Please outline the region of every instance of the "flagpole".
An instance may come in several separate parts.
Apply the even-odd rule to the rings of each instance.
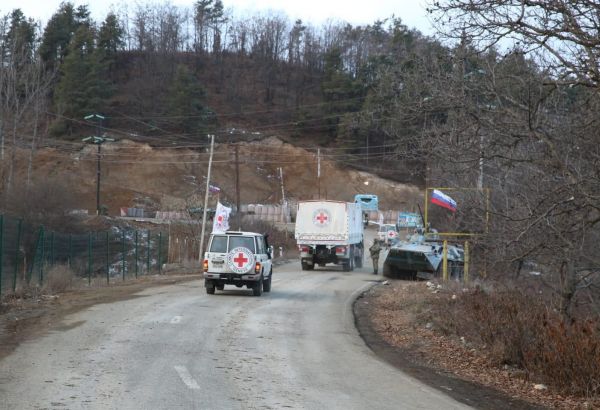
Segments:
[[[199,260],[202,264],[203,256],[204,237],[205,231],[205,226],[207,214],[208,199],[210,184],[211,169],[213,156],[214,139],[214,135],[210,135],[211,140],[209,161],[208,168],[206,184],[205,198],[204,203],[202,224],[201,233],[199,252]]]

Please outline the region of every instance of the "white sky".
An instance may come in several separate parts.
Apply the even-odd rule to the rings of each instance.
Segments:
[[[393,15],[401,18],[404,24],[411,28],[416,28],[425,34],[432,35],[433,31],[427,18],[425,8],[425,0],[255,0],[223,0],[225,7],[234,9],[237,15],[271,10],[282,11],[294,20],[299,18],[306,22],[319,25],[329,19],[346,21],[354,25],[361,25],[370,24],[379,19],[387,18]],[[0,15],[6,14],[16,8],[21,8],[26,16],[41,20],[44,25],[59,6],[61,0],[0,0]],[[147,3],[143,0],[134,1],[92,0],[87,1],[73,0],[74,5],[88,4],[94,20],[103,20],[112,5],[116,5],[117,9],[126,3],[130,10],[135,8],[138,3]],[[179,6],[191,6],[195,0],[171,0],[172,4]],[[152,0],[149,2],[162,4],[163,0]]]

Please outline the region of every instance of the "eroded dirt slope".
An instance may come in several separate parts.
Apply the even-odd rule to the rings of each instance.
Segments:
[[[102,145],[101,203],[107,205],[111,215],[117,215],[120,207],[144,206],[151,209],[177,210],[202,203],[209,156],[208,149],[204,146],[163,147],[155,148],[147,144],[133,142],[128,139]],[[305,150],[272,137],[257,141],[239,143],[241,203],[278,203],[282,198],[278,167],[282,167],[285,192],[287,199],[312,199],[318,197],[317,162],[316,149]],[[335,160],[339,154],[335,150],[322,153],[320,189],[322,198],[351,201],[356,193],[372,193],[379,196],[381,209],[415,209],[422,195],[418,188],[383,179],[368,173],[343,168]],[[39,149],[34,156],[33,179],[40,181],[52,177],[62,180],[77,194],[80,204],[79,208],[93,210],[95,206],[97,153],[96,146],[79,143],[66,143],[60,147]],[[212,184],[221,188],[221,198],[233,202],[235,197],[235,158],[233,145],[216,144],[211,178]],[[15,179],[18,183],[26,181],[28,150],[18,151],[18,161]],[[216,196],[212,196],[211,203],[216,202]]]

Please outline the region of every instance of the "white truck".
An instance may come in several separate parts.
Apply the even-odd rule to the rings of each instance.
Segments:
[[[341,265],[345,271],[351,271],[355,267],[359,268],[363,266],[364,244],[364,235],[362,219],[362,212],[360,204],[336,201],[310,200],[298,202],[295,231],[295,238],[299,247],[302,270],[313,270],[315,265],[324,266],[329,263]]]

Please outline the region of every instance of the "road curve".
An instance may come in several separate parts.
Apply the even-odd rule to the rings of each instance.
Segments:
[[[148,289],[125,301],[98,305],[70,316],[45,336],[24,344],[0,362],[0,408],[13,409],[378,409],[461,409],[466,407],[438,391],[418,382],[377,358],[364,343],[355,329],[351,309],[352,300],[376,278],[365,269],[348,273],[335,269],[302,273],[298,262],[274,268],[273,291],[254,298],[248,290],[228,287],[215,295],[206,295],[201,281],[197,281]]]

